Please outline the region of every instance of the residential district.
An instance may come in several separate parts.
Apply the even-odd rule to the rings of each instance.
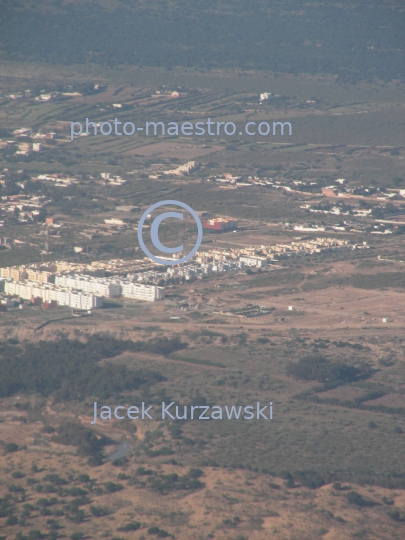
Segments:
[[[163,267],[146,258],[142,260],[130,261],[121,260],[97,261],[87,264],[61,261],[0,268],[1,311],[5,311],[10,306],[25,305],[24,301],[47,308],[59,306],[68,306],[76,309],[89,310],[103,307],[103,298],[115,298],[119,297],[152,302],[163,300],[165,296],[164,285],[201,279],[210,274],[235,271],[251,267],[261,268],[271,265],[276,268],[279,261],[290,257],[303,256],[324,252],[364,248],[366,245],[349,244],[347,240],[328,238],[298,240],[288,243],[225,249],[218,248],[207,251],[199,251],[189,262],[173,267]]]

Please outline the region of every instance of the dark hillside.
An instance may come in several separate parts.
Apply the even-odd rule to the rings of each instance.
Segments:
[[[219,0],[181,0],[166,2],[153,0],[146,2],[124,0],[105,2],[50,0],[37,3],[22,1],[2,0],[0,20],[0,58],[10,61],[28,61],[67,64],[95,63],[103,66],[132,65],[144,66],[253,69],[286,73],[328,73],[338,75],[341,81],[353,82],[377,78],[385,81],[404,78],[404,20],[401,2],[350,1],[334,2],[305,2],[301,0],[267,1],[235,0],[231,2]]]

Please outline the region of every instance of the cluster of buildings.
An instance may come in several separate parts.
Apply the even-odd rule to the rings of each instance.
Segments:
[[[43,102],[47,102],[58,99],[65,98],[71,98],[78,97],[82,96],[82,94],[78,92],[62,92],[52,91],[52,92],[45,93],[47,92],[40,93],[38,96],[34,97],[35,101]]]
[[[246,247],[240,249],[236,248],[225,249],[215,248],[208,251],[199,251],[190,262],[174,267],[169,267],[164,273],[156,269],[127,276],[132,280],[147,283],[156,283],[165,284],[179,280],[188,281],[201,278],[206,275],[225,272],[236,271],[250,267],[257,268],[265,267],[284,259],[295,256],[305,256],[325,252],[348,249],[356,249],[364,246],[351,245],[345,240],[330,238],[317,238],[291,242],[287,244],[282,243],[268,246],[263,245]]]
[[[300,205],[300,208],[306,210],[311,213],[329,214],[336,215],[353,215],[359,217],[366,217],[370,215],[372,211],[372,208],[362,208],[342,202],[337,202],[332,204],[324,203],[321,205],[314,205],[308,204]]]
[[[203,223],[203,228],[206,229],[221,232],[233,231],[233,230],[237,229],[238,225],[238,221],[237,220],[220,217],[219,218],[204,220]]]
[[[0,289],[5,295],[16,296],[25,300],[30,300],[33,304],[43,303],[45,307],[53,307],[57,305],[68,306],[73,308],[89,310],[103,307],[103,297],[111,298],[122,297],[152,302],[164,299],[164,291],[163,287],[147,283],[137,282],[136,277],[126,278],[119,276],[106,277],[82,274],[60,274],[48,269],[38,268],[39,264],[30,266],[20,266],[0,268]],[[56,265],[52,265],[54,270]]]
[[[237,260],[229,260],[224,257],[223,259],[219,260],[202,262],[192,263],[186,266],[180,267],[172,267],[161,277],[165,280],[170,280],[183,279],[188,281],[205,276],[210,274],[234,271],[244,268],[244,262]]]
[[[196,257],[191,261],[178,266],[167,267],[167,271],[152,270],[138,274],[128,275],[129,279],[143,283],[152,283],[162,285],[184,281],[190,281],[196,279],[201,279],[205,276],[215,273],[220,273],[225,272],[236,271],[244,268],[245,264],[240,260],[227,258],[226,254],[216,259],[204,252],[200,255],[197,253]],[[223,250],[216,250],[219,252]]]
[[[93,261],[89,263],[80,263],[65,261],[56,261],[47,263],[35,264],[30,265],[30,268],[42,269],[54,273],[52,274],[68,273],[92,275],[102,277],[109,273],[120,275],[125,275],[129,273],[143,272],[156,267],[156,263],[145,257],[143,260],[135,260],[111,259],[103,261]],[[25,266],[15,268],[26,268]]]
[[[29,156],[33,152],[40,152],[43,148],[43,143],[40,141],[45,141],[50,139],[54,139],[56,135],[54,132],[44,133],[40,131],[35,133],[31,128],[22,127],[14,130],[12,134],[16,138],[12,140],[0,140],[0,149],[15,149],[15,155]]]
[[[46,283],[54,283],[54,274],[48,270],[44,270],[38,269],[37,265],[33,265],[32,267],[28,267],[21,265],[22,266],[17,266],[0,268],[0,275],[2,279],[12,280],[17,282],[26,280],[34,282],[41,284]]]
[[[373,186],[348,186],[345,179],[337,179],[334,185],[323,187],[321,190],[322,195],[328,197],[369,197],[378,200],[384,200],[401,199],[405,198],[405,189],[397,188],[389,188],[385,189]]]
[[[27,156],[34,152],[38,152],[42,151],[42,143],[38,142],[17,142],[13,140],[9,140],[5,141],[0,141],[0,149],[4,149],[8,148],[15,149],[15,155],[20,155]]]
[[[355,249],[359,246],[349,244],[347,240],[332,238],[319,237],[312,239],[307,239],[294,241],[288,244],[281,243],[269,246],[261,246],[261,250],[264,255],[270,259],[280,259],[293,256],[303,256],[325,252],[349,249]]]
[[[273,262],[293,256],[304,256],[319,253],[344,249],[355,249],[359,246],[353,245],[349,245],[347,240],[331,238],[318,238],[314,239],[297,240],[287,244],[283,243],[266,246],[267,245],[245,247],[240,249],[236,248],[224,249],[213,249],[207,252],[198,252],[196,255],[196,261],[202,264],[212,261],[237,261],[243,267],[262,267],[267,266]]]
[[[107,172],[103,172],[99,174],[104,181],[105,185],[114,186],[121,186],[126,184],[127,180],[123,179],[121,176],[117,175],[112,175],[111,173]]]
[[[162,97],[167,98],[171,98],[171,99],[175,98],[183,97],[187,95],[188,94],[184,92],[180,92],[176,90],[172,91],[168,90],[162,91],[157,90],[155,93],[150,96],[153,98],[162,98]]]
[[[370,198],[378,200],[393,200],[405,198],[405,189],[397,188],[387,188],[386,190],[372,186],[348,186],[346,179],[340,178],[336,179],[333,185],[321,187],[317,181],[310,181],[282,179],[274,180],[273,178],[253,176],[241,177],[243,176],[235,176],[230,173],[224,173],[215,176],[211,176],[206,179],[207,182],[215,182],[226,187],[260,186],[270,188],[283,190],[288,192],[307,193],[307,192],[325,197],[348,198],[354,197],[359,198]]]
[[[7,295],[29,300],[33,303],[43,303],[46,308],[58,305],[87,310],[103,307],[103,298],[115,298],[120,297],[151,302],[164,300],[165,295],[163,286],[168,283],[198,279],[210,274],[235,271],[250,267],[262,268],[287,257],[299,256],[344,249],[355,249],[360,246],[350,245],[347,240],[328,238],[298,240],[288,243],[224,249],[216,248],[206,251],[200,251],[187,263],[163,269],[146,258],[142,261],[126,261],[120,260],[98,261],[88,264],[81,264],[58,261],[50,263],[0,268],[0,289]]]
[[[56,133],[55,132],[51,132],[45,133],[41,131],[37,132],[34,132],[32,128],[31,128],[22,127],[17,129],[12,132],[13,136],[20,138],[29,137],[32,139],[40,139],[38,140],[45,139],[54,139],[56,135]]]
[[[21,193],[17,195],[2,196],[0,200],[0,211],[5,218],[7,215],[16,217],[21,222],[29,222],[34,221],[40,217],[42,209],[50,203],[51,201],[44,196],[28,195]],[[6,176],[0,174],[0,184],[7,185],[7,178],[3,178]],[[19,186],[24,190],[25,183],[20,181]]]
[[[42,149],[42,144],[38,142],[31,143],[27,142],[21,142],[17,144],[18,148],[18,150],[14,153],[17,155],[22,155],[27,156],[32,152],[40,152]]]
[[[46,181],[53,182],[56,187],[66,187],[72,184],[77,184],[79,180],[75,178],[68,175],[57,173],[54,174],[41,174],[37,176],[37,179],[41,181]]]
[[[164,170],[159,173],[150,174],[148,178],[155,180],[161,178],[165,175],[180,176],[187,176],[195,171],[199,168],[199,164],[195,161],[190,161],[173,169]]]
[[[261,179],[256,176],[252,177],[252,176],[245,177],[239,176],[235,176],[231,173],[224,172],[226,173],[214,176],[211,176],[206,179],[207,182],[214,182],[232,187],[245,186],[261,185],[268,186],[272,185],[272,179]]]
[[[47,89],[48,90],[42,90],[37,96],[34,91],[30,89],[26,89],[22,91],[19,91],[2,95],[0,93],[0,97],[8,98],[12,100],[29,99],[33,99],[38,102],[45,103],[50,101],[73,98],[82,96],[83,93],[74,90],[70,84],[64,87],[63,91],[59,91]],[[96,92],[100,90],[100,84],[94,84],[92,89],[93,91],[92,93]],[[86,88],[84,91],[89,92],[89,88]]]
[[[197,162],[193,161],[190,161],[174,169],[164,171],[164,174],[167,175],[183,176],[188,175],[197,170],[198,166]]]

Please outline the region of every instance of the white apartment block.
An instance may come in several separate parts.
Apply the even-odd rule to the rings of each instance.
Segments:
[[[101,296],[112,298],[113,297],[117,297],[121,295],[121,286],[119,281],[106,278],[96,278],[91,276],[81,275],[57,275],[55,278],[55,285],[60,287],[76,289]]]
[[[136,283],[128,280],[113,278],[99,278],[91,276],[81,275],[57,275],[55,278],[55,286],[74,289],[97,295],[111,298],[121,296],[147,301],[157,301],[164,299],[164,288],[142,283]]]
[[[164,288],[152,285],[143,284],[143,283],[126,282],[122,281],[121,284],[122,292],[122,296],[128,298],[143,300],[152,302],[162,300],[164,299]]]
[[[6,279],[4,286],[4,292],[8,295],[15,295],[28,300],[32,298],[41,298],[43,302],[49,302],[53,300],[57,301],[58,305],[87,310],[102,307],[102,298],[93,294],[84,293],[81,291],[62,289],[51,284],[40,284],[33,282],[17,282]]]

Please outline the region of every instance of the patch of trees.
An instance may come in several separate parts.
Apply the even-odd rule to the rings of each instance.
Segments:
[[[374,289],[379,288],[392,287],[405,288],[405,272],[382,272],[373,275],[361,274],[355,274],[350,277],[349,284],[355,287],[363,289]]]
[[[102,451],[104,446],[111,442],[108,438],[99,436],[92,430],[83,426],[80,422],[69,420],[62,423],[57,430],[57,434],[53,437],[53,441],[60,444],[73,446],[77,447],[77,450],[80,455],[89,456],[93,459],[91,464],[102,464],[103,460]],[[75,488],[75,490],[80,490],[80,492],[70,493],[73,495],[84,495],[88,492],[79,488]]]
[[[178,337],[171,338],[163,337],[161,338],[154,338],[145,343],[137,341],[135,345],[139,347],[138,350],[143,350],[143,351],[155,354],[165,355],[165,356],[177,351],[183,349],[187,347],[187,343],[182,342]]]
[[[186,347],[187,343],[182,343],[178,337],[170,339],[165,337],[143,341],[118,340],[107,336],[93,335],[84,343],[77,340],[62,339],[55,341],[41,341],[35,344],[28,343],[21,347],[4,343],[0,345],[0,396],[5,397],[24,392],[36,392],[46,396],[53,395],[56,400],[65,400],[82,398],[86,396],[93,396],[105,399],[118,392],[138,389],[142,386],[149,386],[165,378],[158,373],[147,369],[130,370],[125,365],[96,365],[102,359],[115,357],[125,351],[142,351],[166,355]]]
[[[109,514],[110,512],[108,508],[100,506],[96,506],[92,505],[91,507],[90,505],[90,510],[91,514],[95,517],[103,517]]]
[[[366,378],[371,375],[371,368],[368,364],[364,363],[358,366],[349,365],[341,361],[333,360],[321,355],[310,355],[302,358],[296,363],[290,363],[287,367],[287,375],[303,380],[310,381],[326,382],[330,383],[334,382],[343,383],[353,382],[357,380]]]
[[[133,531],[137,530],[141,527],[141,523],[139,522],[131,522],[118,528],[117,531],[124,532]]]
[[[311,470],[309,471],[298,471],[294,472],[293,477],[293,481],[298,483],[306,487],[311,489],[315,489],[324,486],[325,482],[324,478],[317,472]]]
[[[59,486],[66,485],[70,482],[68,480],[62,477],[61,477],[57,474],[52,473],[47,475],[42,479],[56,486]]]
[[[399,510],[398,509],[394,509],[387,512],[387,514],[388,516],[395,521],[405,522],[405,517],[401,517],[401,514]]]
[[[4,517],[11,518],[16,516],[14,516],[15,508],[15,501],[10,493],[8,493],[2,498],[0,498],[0,518],[6,518]]]
[[[153,535],[155,535],[160,538],[163,538],[171,536],[167,531],[156,526],[153,526],[148,529],[148,534]]]
[[[351,487],[347,485],[342,485],[341,482],[334,482],[332,487],[333,487],[334,490],[339,491],[347,491],[351,490]]]
[[[149,487],[158,492],[164,494],[166,494],[172,491],[185,490],[189,491],[194,490],[202,489],[206,485],[196,478],[192,478],[188,475],[181,475],[181,476],[176,473],[170,474],[164,474],[155,476],[151,478],[149,483]]]
[[[116,483],[110,481],[105,483],[105,488],[108,493],[114,493],[120,491],[124,488],[122,484]]]
[[[350,491],[346,496],[347,500],[349,503],[357,506],[368,507],[376,506],[378,503],[363,498],[363,496],[355,491]]]
[[[351,348],[357,350],[372,350],[367,346],[363,346],[362,344],[358,343],[352,343],[339,340],[340,341],[333,341],[332,344],[336,347],[340,348],[345,347]]]
[[[183,434],[183,431],[179,423],[174,422],[174,423],[169,424],[168,429],[169,434],[170,434],[173,439],[181,439]]]
[[[137,476],[133,479],[131,483],[140,487],[147,487],[162,494],[167,494],[174,491],[193,491],[201,489],[206,485],[198,479],[203,475],[203,470],[196,468],[191,468],[187,474],[183,475],[178,475],[177,473],[165,474],[160,474],[156,471],[147,470],[147,471],[142,468],[138,468],[137,472]],[[145,477],[145,481],[140,480],[138,476]]]
[[[174,451],[170,448],[165,446],[156,450],[148,449],[145,450],[145,454],[149,456],[150,457],[156,457],[172,455],[174,454]]]
[[[6,453],[12,453],[18,451],[19,447],[16,443],[11,442],[6,444],[4,448]]]

